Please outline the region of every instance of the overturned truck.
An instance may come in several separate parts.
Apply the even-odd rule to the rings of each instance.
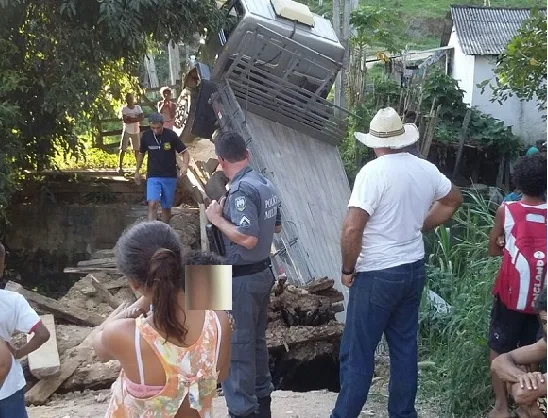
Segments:
[[[346,134],[346,111],[333,105],[326,98],[342,65],[344,51],[329,21],[312,13],[306,5],[286,0],[234,0],[222,4],[221,9],[226,15],[226,24],[220,32],[211,34],[199,52],[198,61],[185,78],[183,90],[178,100],[176,124],[182,131],[180,135],[184,142],[190,142],[197,138],[215,139],[217,132],[225,130],[237,131],[245,138],[252,156],[251,166],[272,181],[281,200],[283,231],[276,236],[271,255],[273,268],[277,275],[286,275],[293,284],[301,286],[321,277],[334,278],[339,290],[347,297],[340,284],[340,232],[350,193],[349,184],[337,146]],[[344,323],[345,314],[340,312],[337,319]]]

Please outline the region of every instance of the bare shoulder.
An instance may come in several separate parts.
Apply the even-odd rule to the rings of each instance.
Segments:
[[[221,325],[221,329],[225,332],[228,330],[231,331],[234,327],[234,319],[232,315],[229,311],[223,310],[221,311],[215,311],[219,319]]]
[[[136,322],[134,318],[128,318],[126,319],[121,319],[113,321],[107,324],[103,330],[102,337],[102,342],[108,349],[108,351],[115,355],[127,352],[128,343],[133,343],[134,339]]]

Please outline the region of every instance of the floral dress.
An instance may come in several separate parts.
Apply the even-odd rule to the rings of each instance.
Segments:
[[[128,381],[123,369],[112,387],[112,396],[105,418],[174,418],[184,400],[188,396],[190,407],[198,411],[201,418],[212,418],[212,401],[216,394],[218,374],[217,369],[217,363],[220,345],[221,328],[217,314],[213,311],[206,311],[203,330],[198,340],[191,347],[181,347],[166,341],[152,326],[151,327],[143,316],[136,319],[136,326],[145,341],[152,347],[159,359],[166,374],[166,384],[157,395],[139,399],[128,392]]]

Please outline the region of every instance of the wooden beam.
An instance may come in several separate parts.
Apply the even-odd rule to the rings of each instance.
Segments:
[[[97,278],[91,275],[91,281],[93,286],[99,294],[103,299],[111,308],[116,309],[120,306],[121,302],[117,298],[111,294],[107,288],[100,282],[99,282]]]
[[[24,289],[22,289],[20,293],[30,302],[34,303],[38,307],[51,313],[58,318],[63,319],[76,325],[95,326],[99,325],[106,319],[100,315],[56,300],[42,295],[36,292]]]
[[[125,276],[122,276],[122,277],[113,281],[106,283],[103,284],[103,286],[107,291],[119,289],[128,286],[127,280]],[[83,294],[88,295],[92,295],[97,293],[97,289],[94,287],[88,287],[80,290]]]
[[[458,148],[454,168],[451,179],[454,179],[458,172],[459,167],[463,152],[465,142],[471,117],[471,109],[468,109],[464,119],[460,136]]]

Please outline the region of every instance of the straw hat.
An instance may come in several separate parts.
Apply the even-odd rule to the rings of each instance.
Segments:
[[[416,143],[419,138],[419,132],[417,126],[411,123],[403,124],[399,115],[393,108],[388,107],[378,111],[374,118],[371,120],[369,133],[365,134],[360,132],[355,132],[355,138],[365,145],[371,148],[383,148],[400,149]]]

